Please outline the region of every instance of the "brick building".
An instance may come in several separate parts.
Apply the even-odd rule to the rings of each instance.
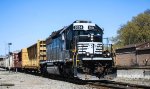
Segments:
[[[138,44],[128,45],[122,48],[116,49],[115,65],[118,67],[150,67],[150,42],[145,42],[147,43],[142,43]]]

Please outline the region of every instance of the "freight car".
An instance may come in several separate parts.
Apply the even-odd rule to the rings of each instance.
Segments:
[[[4,60],[4,68],[8,69],[10,69],[8,68],[13,69],[14,65],[13,55],[9,55],[11,56],[6,56]]]
[[[20,72],[22,68],[22,54],[23,48],[22,50],[15,54],[14,59],[14,67],[17,73],[18,69]]]
[[[4,56],[0,61],[0,67],[7,69],[11,69],[11,70],[15,68],[15,63],[14,65],[15,59],[15,57],[18,52],[19,51],[16,51],[12,52],[10,53],[12,54]]]
[[[4,68],[4,62],[5,56],[0,56],[0,68]]]
[[[40,68],[39,62],[45,60],[46,60],[46,47],[45,40],[38,40],[38,42],[31,46],[27,48],[22,49],[22,51],[18,54],[19,56],[18,63],[16,63],[16,67],[20,69],[21,67],[21,70],[30,71],[34,71],[39,72]]]
[[[98,80],[108,74],[112,72],[113,59],[112,54],[112,45],[110,44],[105,45],[103,42],[103,31],[99,26],[95,24],[90,21],[76,20],[78,21],[74,21],[72,24],[57,31],[52,33],[46,40],[47,56],[47,60],[43,61],[40,62],[41,70],[42,73],[46,73],[45,72],[52,74],[57,74],[66,77],[75,77],[79,79],[86,80]]]

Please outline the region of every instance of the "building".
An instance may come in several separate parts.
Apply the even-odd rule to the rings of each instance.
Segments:
[[[150,42],[146,42],[146,43],[135,44],[126,46],[122,48],[116,49],[116,53],[115,64],[117,68],[117,77],[126,78],[131,78],[150,79]]]
[[[117,67],[150,67],[150,42],[146,42],[144,43],[136,44],[128,45],[122,48],[116,49],[116,53],[115,64]]]

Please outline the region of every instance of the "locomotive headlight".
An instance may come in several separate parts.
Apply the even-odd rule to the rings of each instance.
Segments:
[[[91,34],[91,41],[93,41],[93,35],[95,34]]]
[[[110,57],[110,53],[108,52],[105,54],[109,57]]]
[[[89,56],[91,54],[88,52],[86,52],[86,55]]]
[[[108,51],[104,51],[103,54],[104,57],[111,57],[111,53]]]

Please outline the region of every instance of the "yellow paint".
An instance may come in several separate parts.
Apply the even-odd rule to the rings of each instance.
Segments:
[[[28,55],[27,50],[28,49],[24,48],[22,50],[22,66],[23,68],[27,65],[29,64],[29,59]]]
[[[45,40],[40,41],[39,39],[38,42],[35,44],[27,48],[23,49],[22,50],[22,67],[25,68],[39,69],[39,61],[42,60],[46,60],[46,45]]]

